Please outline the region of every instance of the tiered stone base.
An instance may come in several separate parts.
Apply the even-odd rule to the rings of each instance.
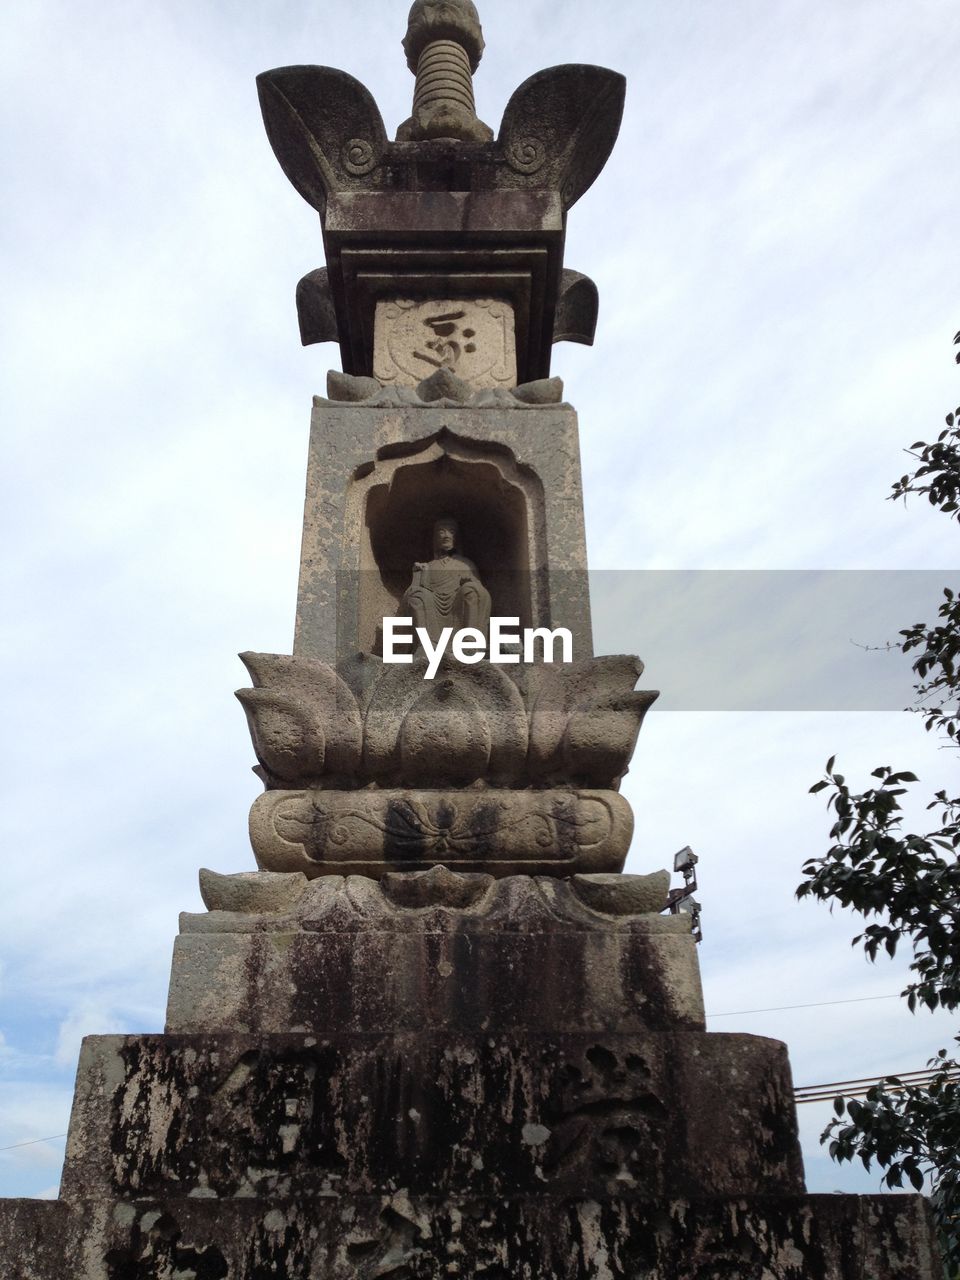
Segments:
[[[439,1280],[451,1277],[491,1280],[862,1280],[941,1280],[923,1200],[913,1196],[752,1196],[723,1200],[674,1201],[657,1206],[625,1200],[556,1199],[545,1195],[520,1199],[430,1199],[399,1193],[386,1197],[148,1201],[10,1202],[0,1204],[0,1254],[6,1261],[5,1280],[286,1280]]]
[[[168,1035],[88,1037],[83,1046],[59,1202],[0,1201],[0,1277],[16,1280],[468,1280],[941,1280],[925,1205],[921,1197],[807,1197],[804,1192],[788,1061],[782,1044],[753,1036],[706,1034],[695,952],[686,919],[649,913],[646,905],[662,891],[661,877],[579,877],[569,881],[462,876],[440,869],[382,880],[257,876],[207,880],[208,916],[185,916],[175,952]]]

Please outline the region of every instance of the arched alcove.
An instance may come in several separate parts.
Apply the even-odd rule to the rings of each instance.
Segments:
[[[446,433],[406,448],[401,456],[382,458],[353,477],[348,495],[348,528],[359,534],[359,570],[356,594],[356,645],[362,651],[379,652],[382,618],[398,614],[404,592],[410,587],[414,562],[431,560],[434,523],[441,517],[454,517],[459,525],[459,552],[474,562],[480,579],[490,593],[492,614],[519,618],[521,627],[543,625],[548,619],[544,541],[544,506],[542,485],[531,469],[519,466],[507,448],[464,441]]]

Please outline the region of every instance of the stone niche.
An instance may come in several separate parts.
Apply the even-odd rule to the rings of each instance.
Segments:
[[[458,521],[460,553],[473,562],[491,600],[491,615],[520,618],[520,627],[569,627],[576,661],[593,657],[576,417],[567,405],[552,405],[527,411],[507,408],[479,409],[458,406],[374,407],[317,401],[312,421],[294,654],[336,664],[362,653],[378,653],[384,616],[397,616],[416,563],[430,560],[433,523],[445,516]]]
[[[455,517],[459,531],[459,551],[476,564],[479,578],[490,594],[493,615],[519,618],[521,628],[539,624],[547,617],[546,576],[535,568],[545,564],[543,487],[529,469],[518,465],[506,451],[448,439],[434,442],[418,453],[383,459],[351,482],[347,496],[347,540],[358,534],[360,556],[356,598],[356,619],[344,610],[342,646],[347,647],[355,633],[359,651],[382,653],[382,618],[401,614],[403,593],[410,587],[413,564],[431,560],[433,527],[438,518]]]

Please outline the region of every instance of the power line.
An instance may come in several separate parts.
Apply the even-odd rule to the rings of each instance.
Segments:
[[[65,1138],[68,1134],[61,1134],[48,1137],[35,1139],[22,1142],[3,1147],[0,1147],[0,1152],[8,1151],[41,1143],[50,1142]]]
[[[897,1079],[903,1081],[908,1080],[913,1077],[930,1077],[938,1073],[938,1069],[928,1068],[897,1072],[888,1072],[884,1076],[862,1077],[834,1082],[829,1082],[821,1085],[801,1087],[807,1089],[838,1089],[846,1086],[855,1087],[875,1083],[882,1079]]]
[[[870,1089],[895,1078],[899,1083],[887,1085],[886,1092],[900,1092],[912,1087],[925,1087],[941,1074],[941,1070],[928,1068],[920,1071],[889,1073],[882,1076],[799,1087],[795,1090],[794,1098],[796,1105],[833,1100],[836,1096],[853,1097],[864,1097]],[[949,1081],[960,1080],[960,1073],[952,1072],[947,1075]]]
[[[901,998],[899,994],[853,998],[791,1005],[718,1013],[705,1014],[706,1018],[715,1018],[741,1016],[751,1014],[823,1007],[826,1006]]]

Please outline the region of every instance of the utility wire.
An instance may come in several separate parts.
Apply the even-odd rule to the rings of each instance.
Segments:
[[[798,1093],[807,1089],[827,1089],[842,1088],[847,1086],[854,1087],[874,1083],[881,1079],[888,1079],[895,1078],[904,1082],[915,1077],[929,1077],[939,1073],[935,1068],[926,1068],[901,1072],[889,1072],[881,1077],[862,1077],[834,1082],[830,1082],[815,1086],[798,1087]]]
[[[55,1141],[67,1137],[66,1133],[49,1137],[35,1139],[9,1145],[9,1146],[0,1147],[0,1152],[8,1151],[36,1144]]]
[[[833,1100],[836,1096],[851,1097],[864,1097],[870,1089],[888,1080],[895,1079],[899,1081],[897,1085],[889,1084],[886,1091],[892,1093],[900,1092],[912,1087],[925,1087],[941,1074],[940,1070],[925,1069],[920,1071],[889,1073],[883,1076],[863,1078],[857,1080],[836,1082],[817,1085],[798,1087],[795,1091],[794,1100],[797,1105]],[[960,1080],[960,1073],[952,1072],[947,1075],[949,1081]]]
[[[826,1006],[901,998],[899,994],[853,998],[765,1008],[707,1014],[706,1018],[716,1018],[738,1016],[743,1016],[750,1014],[822,1007]]]

